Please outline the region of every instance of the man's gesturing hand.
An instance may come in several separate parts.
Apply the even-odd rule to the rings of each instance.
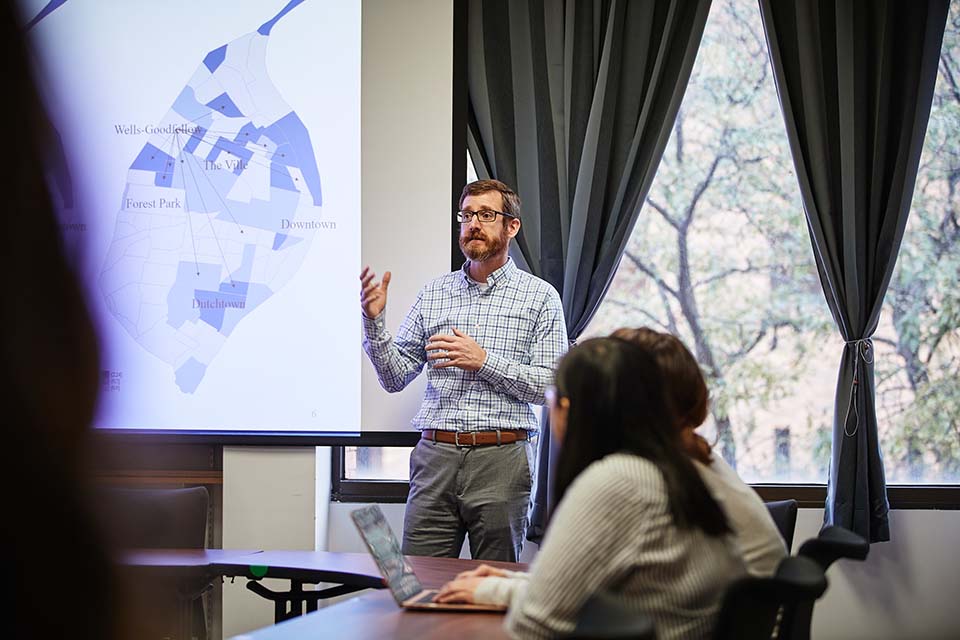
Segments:
[[[436,334],[430,337],[426,346],[428,353],[428,360],[433,362],[434,368],[457,367],[467,371],[479,371],[486,359],[486,352],[475,340],[468,335],[454,328],[453,335]]]
[[[387,291],[391,278],[391,272],[385,272],[381,282],[374,282],[375,273],[371,271],[369,267],[365,267],[360,275],[361,285],[361,305],[363,314],[369,318],[374,318],[380,315],[383,311],[386,305],[387,297]]]

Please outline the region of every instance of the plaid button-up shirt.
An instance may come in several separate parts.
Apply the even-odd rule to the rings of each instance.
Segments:
[[[506,264],[492,273],[484,286],[468,277],[468,261],[462,269],[437,278],[424,287],[394,338],[385,327],[385,312],[372,319],[363,317],[364,348],[376,371],[381,384],[389,393],[404,389],[427,366],[428,383],[422,404],[412,423],[415,428],[460,431],[519,429],[535,432],[539,424],[529,404],[545,404],[544,391],[553,379],[553,370],[568,344],[561,302],[555,289],[546,282],[517,268],[511,258]],[[456,367],[435,368],[427,362],[426,341],[435,334],[453,335],[453,327],[471,336],[488,354],[479,372],[469,372]]]

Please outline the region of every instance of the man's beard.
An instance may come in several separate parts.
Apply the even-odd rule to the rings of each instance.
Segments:
[[[507,232],[506,226],[502,226],[499,234],[495,235],[486,234],[481,231],[475,231],[465,238],[462,234],[459,239],[459,245],[464,256],[474,262],[483,262],[492,257],[502,252],[505,248],[509,239]],[[483,244],[471,244],[470,241],[475,238],[479,239]]]

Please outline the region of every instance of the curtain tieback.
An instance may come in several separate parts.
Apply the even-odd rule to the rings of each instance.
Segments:
[[[857,388],[860,378],[860,364],[861,360],[868,365],[874,362],[872,339],[868,337],[844,342],[845,346],[852,347],[856,350],[854,357],[854,366],[853,377],[850,392],[850,396],[843,423],[844,435],[848,437],[852,437],[857,434],[860,418],[859,404],[857,400]],[[847,425],[852,408],[855,418],[855,422],[852,433],[847,431]]]

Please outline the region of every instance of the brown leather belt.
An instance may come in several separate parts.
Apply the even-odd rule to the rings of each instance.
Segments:
[[[508,444],[529,439],[527,431],[523,430],[455,431],[425,429],[421,431],[421,438],[437,442],[452,444],[461,447],[468,447]]]

